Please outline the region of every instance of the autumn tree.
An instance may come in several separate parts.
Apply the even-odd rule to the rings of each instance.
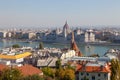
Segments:
[[[45,80],[38,75],[36,74],[34,75],[30,75],[22,78],[21,80]]]
[[[111,80],[120,80],[120,64],[118,60],[117,59],[113,59],[111,62]]]
[[[75,78],[75,74],[73,70],[71,69],[65,69],[65,73],[64,78],[63,80],[74,80]]]
[[[55,71],[52,69],[48,67],[46,67],[42,69],[43,73],[47,76],[54,78],[55,74]]]
[[[52,80],[54,79],[48,76],[47,76],[43,78],[45,79],[43,80]]]
[[[61,68],[60,69],[56,69],[55,77],[59,80],[64,80],[65,70]]]
[[[20,80],[22,76],[20,71],[17,69],[13,68],[11,69],[7,69],[3,70],[1,76],[1,80]]]
[[[56,76],[58,80],[75,80],[75,75],[74,70],[70,69],[65,68],[67,69],[59,68],[61,69],[57,69],[56,72]]]

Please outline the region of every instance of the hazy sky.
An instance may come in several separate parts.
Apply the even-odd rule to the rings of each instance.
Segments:
[[[24,26],[46,26],[63,26],[66,20],[67,20],[69,25],[72,26],[91,25],[120,25],[120,0],[0,0],[0,26],[19,26],[23,25]]]

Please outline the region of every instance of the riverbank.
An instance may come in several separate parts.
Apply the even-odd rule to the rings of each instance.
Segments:
[[[55,42],[51,41],[53,42],[43,41],[34,40],[22,39],[1,39],[0,41],[2,42],[7,41],[11,41],[15,42],[13,41],[17,42],[16,41],[28,43],[37,42],[49,43],[47,44],[51,43],[50,44],[63,45],[67,44],[67,45],[71,44],[71,41],[69,41],[63,42],[65,41],[61,42]],[[105,46],[109,45],[107,46],[120,46],[120,43],[114,43],[108,42],[102,41],[104,42],[76,42],[78,46],[79,45],[97,45],[100,46],[98,45],[102,46],[101,45]]]
[[[120,49],[119,44],[110,44],[106,43],[108,44],[102,43],[103,44],[99,43],[101,44],[95,43],[77,43],[78,47],[83,54],[87,56],[93,54],[99,54],[100,56],[104,55],[107,50],[115,48],[116,49]],[[40,41],[34,41],[30,43],[26,42],[23,40],[2,40],[4,41],[0,41],[0,49],[7,47],[9,47],[13,45],[14,44],[18,44],[22,47],[23,46],[27,47],[31,47],[34,48],[39,46]],[[49,43],[43,42],[44,47],[51,48],[70,48],[71,44],[70,46],[70,43]]]

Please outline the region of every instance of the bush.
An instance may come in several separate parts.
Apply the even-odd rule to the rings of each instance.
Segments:
[[[44,43],[40,42],[39,47],[39,49],[44,49],[43,44]]]
[[[19,44],[15,44],[11,46],[13,47],[11,48],[20,48]]]

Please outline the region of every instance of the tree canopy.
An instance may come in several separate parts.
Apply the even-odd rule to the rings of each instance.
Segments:
[[[20,80],[22,76],[20,71],[14,68],[10,68],[12,69],[7,69],[3,70],[1,76],[1,80]]]
[[[44,80],[44,78],[42,78],[38,75],[28,75],[30,76],[23,77],[22,80]]]
[[[12,48],[20,48],[20,45],[19,44],[16,44],[12,45]]]
[[[39,49],[44,49],[43,42],[40,42],[39,45]]]
[[[55,74],[54,76],[55,72],[53,69],[52,69],[48,67],[46,67],[42,69],[43,73],[47,76],[54,78]]]
[[[25,76],[21,74],[21,70],[20,72],[19,70],[15,68],[10,68],[12,69],[5,69],[1,72],[0,79],[1,80],[43,80],[45,79],[36,74],[34,75]]]
[[[111,62],[111,80],[120,80],[120,64],[118,60],[117,59],[113,59]]]
[[[74,80],[75,79],[75,75],[74,70],[70,69],[66,68],[68,69],[64,69],[62,68],[57,70],[56,71],[56,76],[58,79],[59,80]]]
[[[100,57],[99,54],[92,54],[88,57]]]
[[[56,69],[60,69],[61,67],[61,60],[59,58],[56,62]]]

